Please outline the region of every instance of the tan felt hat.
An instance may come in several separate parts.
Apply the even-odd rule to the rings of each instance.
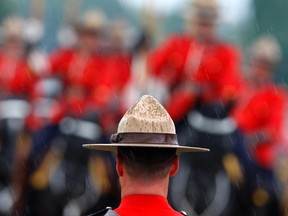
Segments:
[[[163,106],[153,97],[149,95],[143,95],[141,99],[130,108],[122,118],[118,125],[117,133],[111,136],[111,143],[105,144],[84,144],[83,147],[88,148],[99,150],[110,151],[117,151],[117,147],[138,147],[169,148],[173,148],[177,149],[177,152],[206,152],[210,150],[208,149],[195,147],[181,146],[178,144],[176,132],[174,123],[170,116]]]
[[[77,26],[76,26],[78,30],[88,30],[97,31],[103,28],[106,24],[107,23],[105,14],[103,12],[96,10],[90,10],[86,12],[85,13],[78,21]]]

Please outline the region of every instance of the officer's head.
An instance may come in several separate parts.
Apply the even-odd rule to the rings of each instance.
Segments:
[[[94,50],[96,49],[98,44],[99,44],[99,40],[101,33],[102,32],[106,22],[106,18],[104,14],[100,11],[87,11],[78,21],[76,27],[78,38],[78,44],[80,48],[88,50]]]
[[[216,25],[218,18],[218,11],[219,13],[218,5],[216,1],[217,0],[193,0],[188,7],[186,16],[185,16],[187,24],[187,27],[190,32],[200,40],[205,41],[210,41],[214,40],[215,35],[216,31],[215,32]]]
[[[86,144],[85,147],[101,150],[116,151],[117,155],[116,169],[119,176],[121,186],[126,188],[131,184],[135,183],[147,187],[152,184],[166,185],[168,189],[169,176],[175,175],[178,169],[178,157],[175,152],[193,152],[206,151],[209,149],[205,149],[193,147],[181,146],[178,144],[175,126],[173,121],[168,113],[165,109],[156,99],[149,95],[145,95],[129,109],[119,122],[117,132],[111,136],[111,144]]]
[[[249,55],[250,59],[248,59],[250,66],[250,73],[249,75],[254,81],[259,82],[264,82],[268,81],[272,79],[273,72],[278,63],[281,59],[281,49],[276,39],[270,36],[268,36],[262,35],[255,39],[253,43],[251,45],[249,51]]]
[[[116,166],[117,172],[120,178],[120,184],[122,177],[132,179],[130,180],[144,182],[148,184],[157,181],[162,181],[170,176],[175,175],[178,169],[178,157],[176,154],[176,149],[147,148],[127,147],[119,147],[117,157],[117,164]]]
[[[22,56],[23,52],[24,45],[23,40],[23,20],[19,17],[15,16],[11,16],[11,17],[5,19],[2,26],[3,33],[2,37],[2,45],[5,52],[7,54],[15,57]]]
[[[111,48],[114,52],[121,52],[127,50],[129,47],[129,43],[131,43],[132,42],[128,40],[131,39],[131,34],[132,30],[127,20],[123,19],[116,19],[112,21],[109,26],[109,32],[108,37],[109,35],[109,41]]]

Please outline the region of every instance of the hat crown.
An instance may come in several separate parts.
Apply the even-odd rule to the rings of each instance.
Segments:
[[[106,22],[106,17],[104,13],[98,10],[90,10],[86,12],[85,13],[80,19],[78,22],[79,27],[81,28],[94,30],[98,30],[105,26]]]
[[[176,134],[175,126],[173,121],[168,113],[162,105],[153,97],[149,95],[145,95],[140,98],[140,100],[131,107],[126,113],[123,117],[118,125],[118,133],[153,133],[172,134]]]

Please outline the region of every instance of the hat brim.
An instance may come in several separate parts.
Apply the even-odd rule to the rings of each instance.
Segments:
[[[210,150],[206,148],[195,147],[183,146],[177,146],[169,144],[160,144],[162,145],[156,144],[138,144],[124,143],[118,144],[113,143],[109,144],[83,144],[82,146],[85,148],[93,149],[97,150],[108,151],[114,151],[116,152],[118,147],[130,147],[149,148],[171,148],[176,149],[176,151],[180,153],[191,152],[209,152]]]

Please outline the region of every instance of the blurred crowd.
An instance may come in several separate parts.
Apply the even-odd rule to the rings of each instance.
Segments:
[[[270,35],[261,35],[246,48],[222,41],[217,34],[219,9],[215,0],[195,0],[186,6],[187,12],[184,21],[187,29],[181,33],[171,35],[153,47],[153,31],[146,26],[136,34],[132,32],[128,22],[124,20],[108,20],[102,11],[87,11],[72,25],[63,25],[57,37],[57,47],[49,53],[43,50],[42,40],[45,33],[41,21],[31,18],[26,20],[16,16],[7,17],[2,24],[0,34],[1,49],[0,54],[0,215],[66,215],[85,215],[109,206],[116,207],[120,200],[119,187],[113,166],[114,158],[112,154],[82,149],[82,143],[107,143],[126,109],[144,94],[154,95],[164,105],[175,122],[179,141],[183,145],[205,147],[210,149],[210,153],[183,155],[178,175],[172,179],[169,197],[175,209],[188,211],[188,215],[227,216],[233,215],[280,216],[288,215],[288,133],[287,87],[273,82],[274,71],[281,60],[281,48],[276,38]]]

